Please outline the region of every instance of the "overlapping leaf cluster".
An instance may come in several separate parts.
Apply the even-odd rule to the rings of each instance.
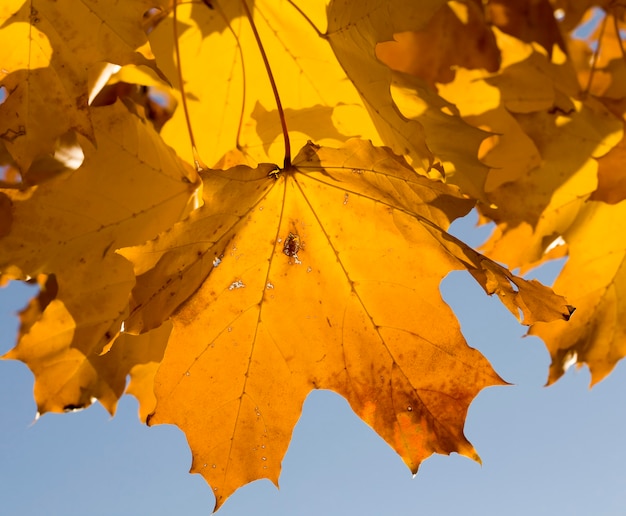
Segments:
[[[477,458],[462,432],[467,407],[482,388],[503,383],[484,358],[465,343],[454,315],[439,295],[439,283],[452,269],[468,270],[488,294],[497,294],[505,305],[547,343],[553,357],[550,381],[556,380],[572,357],[589,365],[597,382],[624,356],[623,278],[625,67],[622,8],[612,3],[544,1],[254,0],[249,6],[278,88],[283,113],[278,107],[242,0],[172,3],[165,0],[57,0],[12,0],[0,6],[1,69],[0,146],[3,174],[0,195],[0,279],[37,282],[41,290],[21,315],[19,342],[5,357],[24,361],[35,374],[35,396],[40,412],[82,409],[97,399],[112,413],[125,390],[139,398],[141,418],[151,423],[175,423],[185,432],[193,453],[192,471],[201,473],[214,488],[217,507],[238,487],[259,477],[278,481],[280,465],[306,395],[314,388],[333,389],[399,453],[413,472],[429,454],[457,452]],[[474,207],[497,227],[480,254],[448,234],[448,225]],[[554,288],[568,300],[542,286],[519,278],[497,262],[523,270],[566,253],[570,259]],[[571,31],[587,21],[595,28],[584,40]],[[284,116],[294,157],[286,150],[279,116]]]

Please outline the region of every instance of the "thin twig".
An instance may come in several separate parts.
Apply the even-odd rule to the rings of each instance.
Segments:
[[[617,38],[618,38],[620,50],[622,54],[623,59],[626,61],[626,51],[624,48],[620,33],[619,22],[617,16],[613,15],[614,26]]]
[[[241,0],[244,10],[249,21],[264,63],[272,89],[274,96],[281,124],[284,140],[285,153],[284,156],[284,167],[285,169],[291,166],[291,147],[286,123],[284,113],[277,88],[271,68],[260,37],[253,19],[252,14],[249,9],[245,0]]]
[[[597,45],[592,58],[592,67],[589,76],[587,84],[583,92],[585,96],[589,93],[593,78],[596,69],[597,59],[598,59],[605,30],[607,21],[607,14],[605,13],[600,30],[598,41]]]
[[[318,28],[306,14],[299,6],[295,4],[293,0],[286,0],[304,19],[311,27],[315,31],[319,37],[325,38],[327,36],[321,32]]]

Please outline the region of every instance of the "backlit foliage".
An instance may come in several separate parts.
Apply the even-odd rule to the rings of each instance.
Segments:
[[[0,7],[0,284],[15,280],[37,282],[40,292],[23,311],[17,346],[3,358],[22,360],[35,373],[35,397],[40,413],[87,408],[96,398],[113,414],[124,391],[139,398],[141,419],[151,424],[172,423],[184,430],[193,453],[192,472],[201,473],[214,489],[217,509],[236,488],[261,477],[278,483],[280,465],[308,392],[328,388],[344,396],[358,415],[395,449],[414,473],[430,454],[456,452],[478,459],[462,430],[469,404],[483,387],[504,384],[481,354],[466,344],[454,314],[441,298],[438,284],[452,270],[465,270],[545,342],[553,358],[548,382],[556,381],[571,361],[590,366],[593,383],[602,379],[626,353],[625,170],[626,65],[624,7],[617,1],[511,0],[207,0],[174,3],[166,0],[7,0]],[[448,226],[474,208],[496,228],[479,253],[447,233]],[[564,255],[570,258],[552,290],[512,274]]]

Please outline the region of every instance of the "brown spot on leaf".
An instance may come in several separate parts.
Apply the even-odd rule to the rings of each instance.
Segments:
[[[301,248],[300,239],[298,235],[293,233],[289,233],[288,237],[286,238],[284,243],[283,250],[284,254],[290,257],[295,257],[300,249]]]

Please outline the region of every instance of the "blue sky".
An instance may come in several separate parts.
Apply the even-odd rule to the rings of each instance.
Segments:
[[[535,337],[521,338],[525,331],[495,299],[488,299],[468,275],[460,272],[447,277],[442,286],[444,297],[457,313],[468,342],[486,355],[500,375],[515,386],[484,389],[471,406],[465,431],[482,458],[483,466],[458,456],[434,456],[426,461],[415,478],[392,450],[352,413],[344,399],[323,390],[309,395],[283,465],[279,492],[267,481],[258,481],[237,491],[217,513],[221,516],[248,515],[421,515],[566,515],[623,516],[626,512],[626,448],[623,443],[626,424],[626,366],[621,362],[609,377],[589,391],[589,371],[572,369],[555,385],[544,389],[549,359],[543,344]],[[124,396],[114,419],[99,404],[78,413],[46,415],[33,424],[36,408],[32,398],[32,375],[22,363],[0,360],[0,513],[5,516],[56,515],[209,515],[214,502],[211,490],[199,475],[189,475],[190,455],[183,434],[172,426],[148,428],[139,423],[135,399]],[[16,283],[0,290],[0,354],[8,350],[14,343],[17,321],[14,314],[33,292]],[[474,216],[456,226],[459,232],[475,244],[485,236],[484,230],[472,231]],[[541,271],[538,277],[549,282],[558,268],[553,266]]]

